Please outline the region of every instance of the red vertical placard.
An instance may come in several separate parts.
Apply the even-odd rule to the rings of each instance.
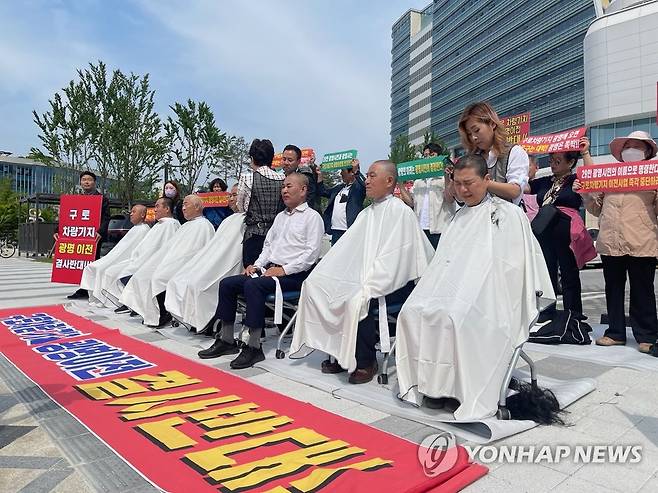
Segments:
[[[71,284],[79,284],[84,267],[95,260],[97,244],[97,235],[100,224],[102,204],[102,195],[61,195],[60,200],[59,223],[59,237],[54,249],[53,264],[51,278],[52,282]]]

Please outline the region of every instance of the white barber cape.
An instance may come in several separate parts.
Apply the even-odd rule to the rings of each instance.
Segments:
[[[303,284],[300,299],[290,357],[302,357],[311,349],[320,350],[335,357],[340,365],[351,372],[356,369],[355,351],[358,323],[366,317],[370,300],[386,296],[421,276],[431,260],[434,250],[421,229],[414,211],[397,198],[390,195],[381,202],[374,203],[359,214],[353,224],[318,264]]]
[[[101,292],[109,293],[114,299],[118,300],[124,287],[120,280],[125,277],[133,275],[143,264],[146,260],[158,255],[162,255],[162,249],[167,247],[167,243],[181,226],[177,219],[167,217],[159,220],[150,230],[140,243],[133,250],[129,259],[124,260],[113,265],[106,269],[102,276],[101,283]],[[108,308],[113,306],[106,296],[103,302]]]
[[[199,216],[184,223],[178,230],[165,249],[145,260],[141,267],[134,273],[121,295],[120,302],[129,307],[143,317],[145,325],[157,326],[160,316],[160,312],[156,298],[157,295],[165,290],[168,281],[201,249],[211,240],[215,232],[214,227],[204,216]]]
[[[80,284],[80,288],[90,291],[90,302],[99,301],[104,304],[107,302],[106,297],[102,292],[102,281],[105,271],[112,266],[130,258],[134,250],[146,236],[150,231],[149,224],[143,223],[131,227],[122,239],[113,247],[111,251],[104,256],[88,265],[84,268]]]
[[[480,205],[460,209],[442,236],[438,250],[429,267],[403,306],[398,318],[397,329],[396,365],[401,398],[420,406],[424,395],[435,398],[447,397],[457,399],[461,404],[454,414],[456,420],[478,420],[495,415],[501,386],[514,349],[528,338],[530,325],[538,313],[537,291],[543,292],[541,301],[550,304],[555,298],[542,252],[522,208],[489,195]]]
[[[242,260],[242,239],[244,235],[244,213],[234,213],[223,220],[209,243],[202,249],[177,273],[167,283],[166,292],[165,307],[172,315],[196,328],[201,329],[207,325],[215,314],[218,302],[219,283],[223,278],[239,274],[243,271]]]

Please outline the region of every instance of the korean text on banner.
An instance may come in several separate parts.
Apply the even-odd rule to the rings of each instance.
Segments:
[[[450,165],[449,156],[445,155],[401,163],[397,164],[398,177],[400,182],[433,177],[440,177],[444,176],[444,167]]]
[[[315,157],[315,152],[313,148],[302,148],[301,150],[302,156],[301,154],[300,165],[308,165]],[[281,153],[275,153],[272,163],[272,168],[281,168],[282,164],[283,154]]]
[[[530,112],[520,114],[502,118],[501,120],[503,124],[507,129],[508,134],[507,139],[507,143],[513,145],[518,144],[528,136],[530,131]]]
[[[101,217],[102,195],[61,195],[60,200],[59,225],[59,236],[54,250],[51,282],[70,284],[79,284],[84,267],[95,260],[97,245],[97,235]]]
[[[625,162],[621,163],[617,162],[608,164],[577,167],[577,177],[582,186],[579,193],[604,192],[625,192],[658,189],[658,160],[654,161]]]
[[[209,207],[209,208],[216,207],[228,207],[229,203],[229,194],[226,192],[210,192],[206,193],[196,193],[202,199],[204,208]]]
[[[525,149],[528,154],[538,154],[562,152],[577,151],[580,149],[580,139],[586,134],[586,127],[581,127],[575,129],[567,130],[563,132],[554,134],[549,134],[537,136],[530,136],[526,138],[521,142],[521,146]]]
[[[348,150],[345,151],[330,153],[324,155],[321,165],[322,171],[326,171],[339,170],[352,167],[352,162],[357,156],[357,150]]]

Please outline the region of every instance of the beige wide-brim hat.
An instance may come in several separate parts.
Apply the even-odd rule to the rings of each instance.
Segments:
[[[658,152],[658,146],[648,133],[644,131],[634,131],[626,137],[619,137],[612,140],[609,145],[611,154],[619,161],[622,162],[621,152],[626,142],[631,139],[646,142],[651,147],[652,151],[649,159],[655,157]]]

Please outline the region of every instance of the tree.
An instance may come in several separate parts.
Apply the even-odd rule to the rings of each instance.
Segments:
[[[171,168],[173,177],[177,179],[185,193],[191,193],[200,177],[205,165],[207,170],[217,169],[221,161],[226,158],[228,140],[225,134],[221,132],[216,125],[214,115],[209,106],[204,101],[198,102],[188,99],[186,107],[177,102],[170,107],[175,114],[175,118],[169,117],[164,125],[165,131],[170,144],[170,160],[167,164],[166,176]],[[204,179],[208,178],[207,174]]]
[[[11,179],[0,179],[0,238],[7,237],[15,240],[17,237],[18,223],[26,220],[25,207],[20,207],[18,194],[12,190]]]
[[[81,82],[70,81],[68,85],[61,90],[63,94],[57,93],[49,100],[50,110],[40,115],[33,110],[34,121],[41,131],[38,137],[41,141],[44,149],[32,148],[30,153],[31,157],[51,166],[71,168],[78,171],[86,169],[93,153],[91,130],[94,118],[93,107],[89,100],[85,85]],[[58,189],[63,192],[73,192],[77,184],[75,174],[63,173],[56,173],[54,188]]]
[[[249,146],[243,137],[232,136],[227,139],[226,152],[222,159],[214,166],[210,167],[210,171],[216,174],[227,182],[231,179],[239,180],[240,175],[249,168],[250,159],[248,154]]]
[[[402,133],[401,135],[397,136],[391,148],[391,151],[389,155],[389,160],[396,164],[413,160],[417,158],[417,151],[416,147],[410,144],[408,136]]]

